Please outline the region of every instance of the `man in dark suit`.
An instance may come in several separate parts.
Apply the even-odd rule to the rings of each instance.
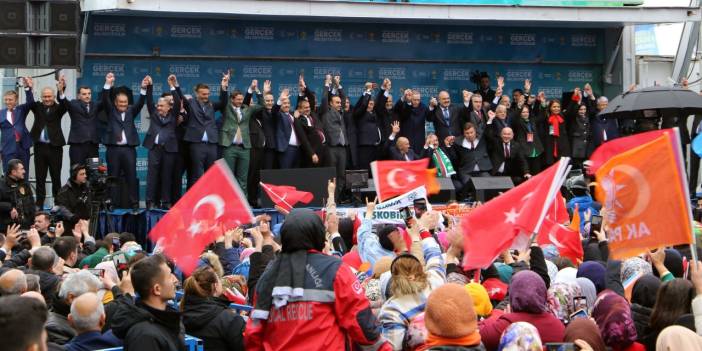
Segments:
[[[449,137],[444,141],[445,145],[445,151],[458,173],[452,177],[457,193],[463,197],[474,191],[471,187],[470,178],[476,176],[489,176],[489,173],[492,169],[492,164],[488,155],[487,141],[483,138],[478,136],[475,126],[470,122],[465,124],[463,131],[463,136],[454,139]]]
[[[392,84],[390,79],[385,78],[381,86],[379,93],[377,94],[374,106],[378,121],[377,123],[381,133],[381,140],[386,140],[391,133],[391,123],[400,119],[393,107],[394,104],[393,97],[390,93]],[[378,155],[379,160],[384,155]]]
[[[102,95],[103,103],[107,111],[107,126],[103,144],[107,146],[107,166],[109,175],[126,179],[129,204],[134,211],[139,207],[138,185],[136,171],[136,148],[139,144],[139,138],[135,123],[136,118],[144,104],[147,93],[147,89],[151,84],[151,77],[147,76],[141,81],[141,89],[139,98],[134,105],[129,106],[128,97],[124,92],[116,93],[114,102],[110,100],[111,91],[115,80],[114,73],[107,73]],[[112,199],[114,203],[119,203],[120,194],[119,189],[115,187]]]
[[[377,159],[378,147],[382,139],[382,134],[380,130],[379,119],[376,112],[375,103],[371,96],[373,87],[373,83],[366,83],[363,95],[359,99],[354,109],[353,115],[356,128],[356,133],[358,148],[358,169],[370,170],[370,163]]]
[[[187,117],[184,141],[190,143],[191,176],[193,185],[214,162],[217,157],[218,132],[215,120],[215,111],[223,111],[227,104],[228,93],[227,92],[230,76],[228,71],[223,77],[221,83],[221,90],[218,102],[213,102],[209,100],[210,90],[207,85],[200,83],[196,85],[195,89],[196,97],[186,102]],[[182,93],[178,87],[175,91],[183,97]]]
[[[597,98],[592,94],[591,87],[590,89],[586,86],[583,98],[587,107],[587,111],[589,111],[590,139],[587,144],[587,156],[589,157],[595,149],[605,142],[619,137],[619,124],[617,118],[603,118],[599,115],[608,105],[608,99],[604,95]]]
[[[254,114],[263,108],[259,105],[248,106],[243,104],[244,100],[244,96],[240,91],[236,91],[231,94],[230,102],[225,108],[223,112],[223,122],[219,138],[219,145],[224,148],[223,153],[224,158],[235,176],[244,194],[247,195],[247,179],[249,171],[251,140],[249,126]],[[258,89],[258,80],[253,80],[248,90],[255,91]]]
[[[420,92],[406,89],[403,96],[395,105],[395,110],[397,111],[402,127],[400,135],[408,139],[415,153],[421,153],[423,143],[425,140],[425,123],[429,118],[429,109],[421,101],[421,97]]]
[[[443,90],[438,93],[438,99],[432,98],[430,102],[429,111],[430,109],[429,119],[432,123],[439,140],[443,140],[450,136],[460,136],[462,132],[461,129],[461,124],[466,122],[467,107],[464,105],[460,105],[452,104],[450,98],[448,91]]]
[[[178,141],[176,137],[176,124],[181,100],[178,94],[173,94],[171,99],[164,97],[159,98],[155,106],[152,94],[152,84],[149,84],[147,90],[147,107],[149,114],[149,128],[142,145],[149,150],[148,157],[146,208],[150,209],[155,205],[168,210],[173,202],[172,195],[172,183],[174,179],[173,174],[175,167],[175,162],[178,155]],[[174,92],[178,83],[175,75],[169,75],[168,80],[170,90]]]
[[[65,106],[57,103],[53,90],[49,87],[42,89],[41,98],[41,102],[35,102],[30,105],[30,109],[34,115],[34,123],[30,131],[30,135],[34,144],[34,158],[36,181],[36,203],[38,208],[43,208],[46,195],[46,182],[47,170],[50,174],[52,183],[52,197],[56,197],[61,187],[61,170],[63,154],[63,148],[65,141],[61,128],[61,120],[66,111]],[[57,85],[59,91],[63,91],[60,80]]]
[[[328,151],[325,145],[325,138],[321,123],[316,115],[312,110],[309,95],[299,96],[297,104],[297,113],[299,110],[299,123],[296,119],[296,124],[305,135],[301,145],[303,153],[302,167],[324,167],[329,165],[330,161]]]
[[[29,171],[30,148],[33,144],[25,124],[27,115],[34,100],[32,92],[33,83],[31,78],[26,77],[22,79],[27,100],[26,104],[17,105],[18,101],[18,94],[14,91],[8,91],[3,94],[4,109],[0,110],[0,147],[4,173],[8,174],[8,162],[13,159],[19,159],[25,167],[28,174]]]
[[[409,139],[405,137],[399,137],[401,129],[400,128],[400,121],[396,121],[391,124],[392,131],[389,137],[385,141],[383,147],[385,156],[387,154],[387,159],[399,161],[413,161],[425,157],[423,153],[418,155],[411,146]]]
[[[493,101],[495,97],[496,92],[490,86],[490,79],[489,75],[485,72],[481,72],[480,77],[479,89],[474,91],[473,93],[481,96],[481,100],[488,103]]]
[[[346,149],[349,144],[349,137],[347,127],[344,118],[342,102],[346,101],[340,81],[340,76],[335,76],[330,84],[325,80],[324,95],[319,113],[322,117],[323,128],[330,155],[331,165],[336,168],[336,197],[338,201],[345,187],[345,174],[347,159],[346,160],[347,151]]]
[[[248,191],[247,195],[249,203],[252,207],[258,207],[258,202],[260,175],[260,170],[262,169],[264,162],[265,147],[267,147],[267,138],[263,128],[264,118],[271,118],[271,111],[274,104],[274,97],[270,91],[271,87],[271,81],[264,81],[264,90],[262,95],[257,86],[255,90],[249,89],[244,98],[244,104],[250,106],[254,92],[257,97],[257,102],[260,107],[257,112],[253,114],[249,121],[250,140],[251,144],[249,164],[249,171],[247,177],[247,187]]]
[[[276,117],[276,144],[278,155],[278,161],[280,169],[294,168],[298,168],[300,164],[300,145],[301,147],[300,138],[303,136],[297,132],[300,132],[294,128],[295,118],[290,110],[291,106],[288,89],[283,89],[277,103],[280,107]]]
[[[470,102],[470,109],[468,113],[468,121],[475,126],[478,137],[482,137],[487,127],[488,114],[488,110],[483,106],[483,97],[479,94],[472,94],[464,91],[464,98],[467,98]]]
[[[89,158],[98,158],[98,153],[99,139],[97,127],[98,127],[98,116],[104,108],[101,96],[97,102],[91,102],[92,92],[90,88],[86,86],[82,86],[78,88],[78,98],[70,101],[66,98],[65,93],[66,84],[64,75],[60,76],[61,90],[59,93],[59,103],[68,111],[71,122],[70,130],[68,139],[69,149],[69,156],[71,165],[80,163],[85,165],[85,160]]]
[[[524,149],[521,144],[513,140],[514,135],[511,128],[506,127],[501,130],[501,142],[497,144],[490,154],[490,158],[492,163],[492,175],[497,176],[506,176],[510,177],[516,186],[531,177],[529,171]]]

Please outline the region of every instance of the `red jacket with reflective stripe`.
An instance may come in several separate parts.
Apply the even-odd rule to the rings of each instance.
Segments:
[[[245,350],[266,350],[305,351],[322,350],[327,351],[346,350],[350,342],[358,345],[364,350],[393,350],[382,337],[379,323],[373,314],[362,287],[349,267],[335,257],[315,252],[308,254],[304,298],[291,302],[279,309],[271,307],[267,321],[250,318],[247,324],[245,334]]]

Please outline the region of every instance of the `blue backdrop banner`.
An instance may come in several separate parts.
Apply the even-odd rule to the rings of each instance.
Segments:
[[[504,75],[507,92],[522,87],[525,79],[531,79],[534,92],[543,90],[548,97],[560,97],[561,93],[590,82],[596,92],[601,91],[601,75],[603,59],[603,31],[595,29],[518,28],[373,24],[281,22],[102,16],[93,16],[89,28],[87,55],[79,84],[91,86],[97,92],[101,91],[106,73],[115,72],[117,86],[126,85],[138,95],[140,80],[147,74],[154,78],[154,94],[160,94],[168,89],[165,78],[170,74],[176,74],[185,93],[192,94],[192,86],[201,82],[211,85],[213,99],[218,97],[222,73],[231,70],[230,89],[246,90],[252,79],[272,80],[275,94],[286,88],[296,97],[298,75],[303,74],[309,87],[319,94],[325,74],[341,74],[344,88],[354,104],[366,81],[381,83],[385,77],[393,80],[393,96],[398,97],[402,89],[411,88],[419,90],[425,103],[441,89],[448,89],[455,101],[460,101],[460,90],[477,88],[469,80],[471,71],[486,71],[492,78]],[[141,147],[137,150],[137,169],[143,199],[147,166],[147,150]],[[148,128],[148,115],[145,108],[136,123],[142,140]]]

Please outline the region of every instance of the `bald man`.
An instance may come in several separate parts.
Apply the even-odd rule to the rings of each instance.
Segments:
[[[514,135],[513,130],[509,127],[504,127],[500,132],[500,140],[490,152],[490,157],[492,165],[492,176],[505,176],[510,177],[515,185],[518,185],[531,177],[527,163],[525,147],[521,144],[513,139]]]
[[[42,210],[46,196],[46,187],[45,187],[47,172],[50,173],[52,184],[52,196],[55,197],[60,189],[62,183],[60,178],[63,152],[63,147],[65,144],[65,139],[61,129],[61,120],[66,111],[65,106],[57,103],[55,94],[52,88],[44,87],[41,93],[41,101],[34,102],[29,106],[34,115],[34,122],[29,134],[34,144],[34,161],[36,169],[36,204]]]
[[[76,336],[65,345],[66,351],[85,351],[112,348],[122,346],[122,342],[112,334],[110,329],[104,335],[101,331],[105,323],[105,316],[104,307],[101,300],[95,293],[90,292],[82,295],[74,299],[71,305],[68,320],[70,324],[76,331]]]
[[[428,120],[432,122],[439,140],[443,141],[449,136],[459,136],[462,134],[461,125],[464,121],[467,121],[468,107],[464,104],[460,105],[451,103],[451,98],[448,91],[442,89],[436,98],[431,98],[429,108],[430,111]]]
[[[0,276],[0,296],[21,295],[27,291],[27,286],[25,274],[21,270],[15,269],[10,269]]]

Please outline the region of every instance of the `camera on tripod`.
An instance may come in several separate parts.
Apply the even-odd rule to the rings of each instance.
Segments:
[[[100,203],[110,203],[111,199],[109,197],[109,190],[118,185],[117,177],[107,175],[107,170],[106,166],[100,163],[99,158],[90,158],[86,160],[86,168],[89,188],[92,196],[92,201]]]

